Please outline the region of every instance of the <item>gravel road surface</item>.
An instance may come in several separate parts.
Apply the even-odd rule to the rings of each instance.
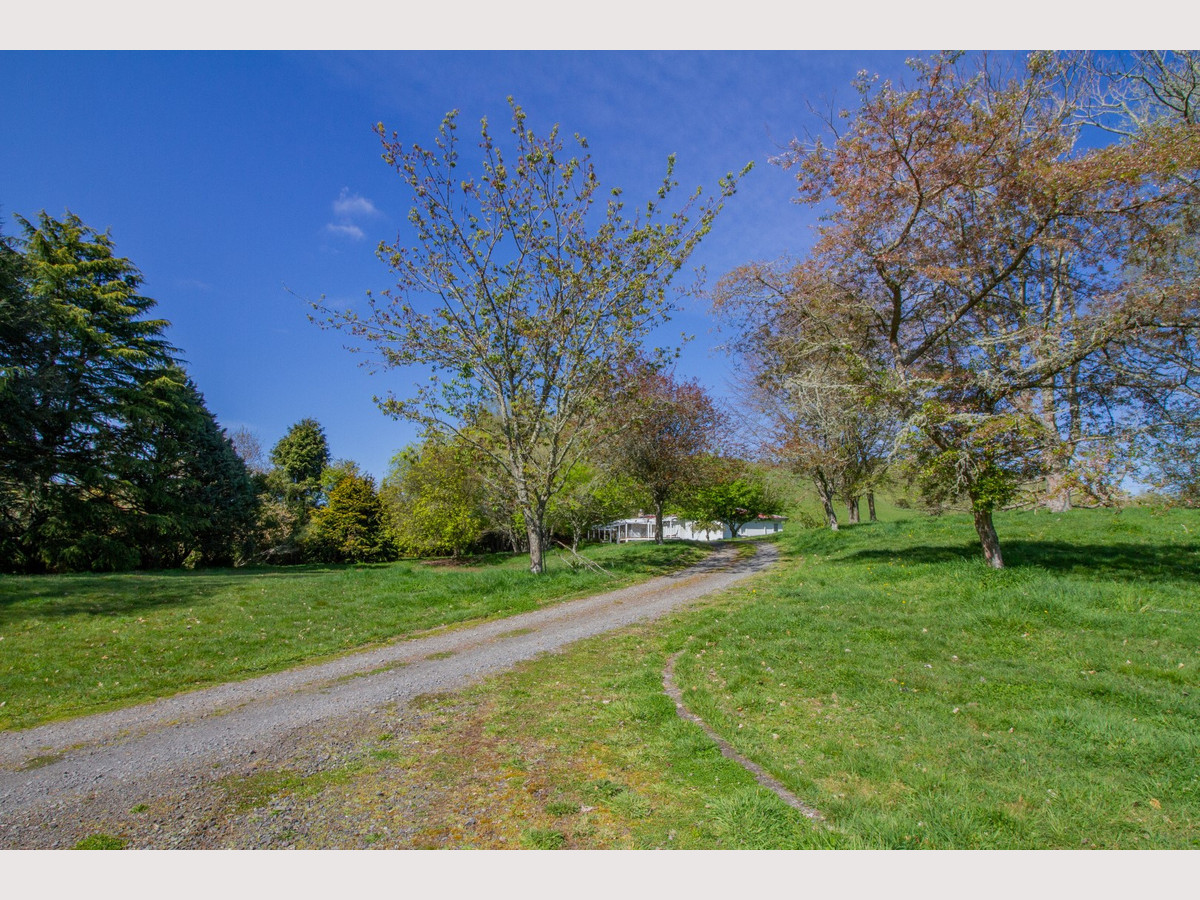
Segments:
[[[762,543],[751,558],[738,559],[735,547],[720,548],[698,565],[638,585],[506,618],[403,640],[320,664],[196,691],[126,709],[54,723],[25,731],[0,733],[0,847],[62,846],[45,832],[50,822],[66,820],[81,805],[127,806],[141,795],[179,793],[198,780],[210,780],[301,741],[304,736],[386,707],[395,708],[420,695],[453,690],[531,658],[594,635],[658,617],[767,568],[778,554],[774,545]]]

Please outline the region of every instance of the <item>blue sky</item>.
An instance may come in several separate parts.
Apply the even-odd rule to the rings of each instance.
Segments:
[[[374,394],[406,394],[404,372],[370,375],[344,347],[345,337],[310,324],[306,300],[325,296],[333,306],[362,305],[366,292],[389,287],[389,271],[375,256],[375,245],[404,229],[408,199],[396,174],[382,160],[373,125],[380,121],[407,141],[430,141],[444,112],[457,107],[465,145],[475,136],[480,116],[505,125],[510,93],[524,106],[539,133],[555,122],[588,138],[601,183],[624,188],[629,201],[649,196],[661,179],[668,154],[677,153],[680,188],[714,187],[721,176],[753,160],[756,164],[692,261],[706,269],[709,283],[740,262],[805,252],[815,213],[795,204],[791,175],[766,161],[793,137],[816,125],[807,105],[854,99],[849,81],[862,68],[901,78],[907,52],[494,52],[307,53],[0,52],[0,215],[6,235],[19,233],[11,215],[61,214],[68,208],[96,229],[110,228],[118,251],[139,266],[190,372],[223,426],[251,428],[268,450],[293,422],[309,415],[324,424],[335,457],[351,458],[379,477],[393,453],[416,437],[411,425],[386,418],[371,401]],[[719,339],[704,302],[692,302],[660,338],[675,343],[681,330],[695,336],[681,359],[678,374],[699,378],[715,395],[729,397],[730,361],[713,349]]]

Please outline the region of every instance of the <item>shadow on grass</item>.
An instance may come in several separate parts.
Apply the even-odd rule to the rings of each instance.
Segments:
[[[0,627],[9,627],[26,619],[139,614],[145,611],[197,605],[219,594],[252,596],[265,581],[276,585],[273,590],[288,590],[279,580],[297,582],[365,570],[376,572],[371,578],[401,592],[438,582],[440,592],[478,591],[480,577],[487,582],[533,578],[523,566],[510,565],[514,559],[528,561],[525,554],[496,553],[473,557],[473,565],[425,566],[414,560],[367,564],[311,564],[292,566],[199,570],[169,570],[117,573],[20,576],[0,576]],[[680,562],[675,555],[644,551],[615,555],[598,561],[612,576],[659,575],[678,567]],[[558,579],[588,573],[573,562],[567,552],[548,554],[548,576]]]
[[[1111,543],[1095,544],[1044,541],[1011,540],[1000,542],[1005,565],[1010,568],[1036,568],[1100,579],[1137,580],[1200,580],[1200,550],[1172,544]],[[834,561],[844,563],[901,561],[918,564],[932,564],[965,560],[977,560],[983,565],[982,553],[978,543],[970,542],[959,546],[913,546],[898,550],[862,550],[846,554]]]

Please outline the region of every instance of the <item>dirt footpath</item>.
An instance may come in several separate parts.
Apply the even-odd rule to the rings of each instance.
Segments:
[[[266,760],[287,760],[303,754],[317,734],[327,742],[368,716],[404,716],[407,702],[420,695],[453,690],[546,652],[552,652],[581,639],[660,616],[765,569],[778,555],[774,545],[755,543],[755,557],[738,560],[735,547],[722,547],[696,566],[631,587],[469,627],[459,627],[349,655],[329,662],[197,691],[127,709],[60,722],[21,732],[0,733],[0,848],[69,847],[98,829],[95,825],[166,796],[179,798],[178,819],[184,825],[202,810],[188,810],[189,795],[199,800],[205,785],[234,774],[251,774]],[[166,840],[143,846],[204,846],[207,842]],[[316,771],[322,759],[307,763]]]

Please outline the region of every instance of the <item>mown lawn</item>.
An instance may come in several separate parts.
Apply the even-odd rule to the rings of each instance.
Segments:
[[[24,728],[49,720],[130,704],[197,687],[261,674],[440,625],[515,614],[546,603],[622,586],[697,561],[706,550],[677,542],[659,547],[652,545],[598,546],[587,552],[614,577],[569,565],[569,555],[550,553],[547,574],[537,579],[527,574],[527,557],[495,556],[464,566],[437,566],[414,562],[361,566],[314,566],[249,570],[180,571],[101,575],[0,577],[0,729]]]
[[[320,797],[321,808],[363,810],[358,827],[377,835],[398,833],[383,797],[404,793],[408,784],[441,786],[419,812],[422,832],[380,846],[796,848],[1196,848],[1200,834],[1200,512],[1080,511],[1061,515],[1012,513],[997,520],[1009,568],[993,572],[983,564],[967,517],[924,518],[784,535],[784,560],[775,570],[666,621],[592,639],[428,706],[436,720],[404,739],[403,763],[377,765]],[[662,666],[681,650],[676,675],[689,705],[740,750],[827,817],[816,825],[786,806],[719,753],[698,728],[679,719],[662,688]],[[357,835],[323,832],[305,846],[356,846]]]

